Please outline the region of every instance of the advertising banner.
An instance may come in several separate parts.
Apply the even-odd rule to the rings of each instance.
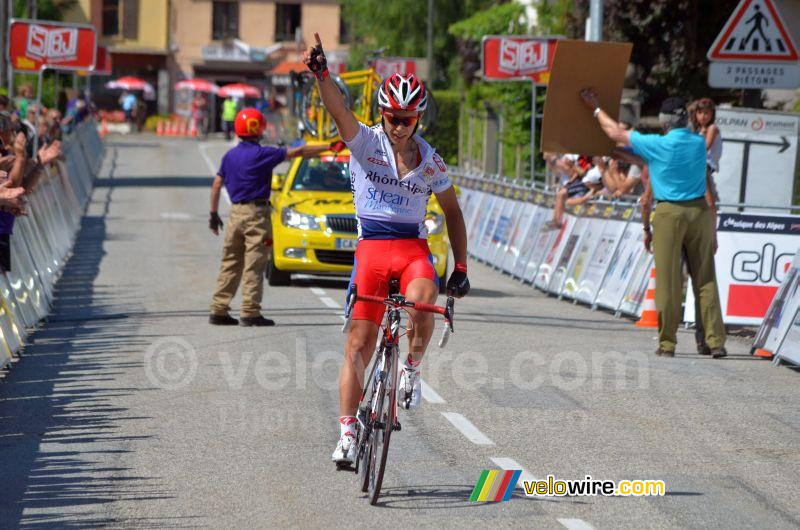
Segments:
[[[538,207],[534,204],[526,202],[522,204],[518,215],[518,219],[510,236],[507,248],[500,266],[503,271],[513,274],[516,268],[516,263],[520,258],[523,244],[527,237],[528,232],[533,224],[534,216]]]
[[[566,278],[568,268],[570,268],[574,257],[577,253],[584,233],[593,220],[592,218],[577,217],[573,229],[568,237],[564,248],[553,271],[551,279],[547,289],[551,293],[558,295]]]
[[[781,283],[785,278],[800,241],[800,218],[788,216],[772,216],[748,214],[720,213],[718,217],[718,250],[715,256],[717,282],[725,324],[760,325]],[[691,289],[687,289],[684,320],[688,322],[695,322],[694,297]]]
[[[521,203],[511,199],[505,199],[492,239],[491,246],[487,255],[486,262],[493,266],[499,267],[499,257],[504,256],[508,241],[517,219],[515,214]]]
[[[745,109],[717,109],[715,122],[718,126],[723,140],[723,148],[719,171],[715,177],[721,204],[744,203],[761,206],[787,207],[792,204],[797,156],[798,136],[800,129],[800,115]]]
[[[795,314],[800,306],[800,297],[798,291],[798,284],[800,280],[800,251],[794,255],[791,263],[779,288],[771,302],[755,338],[753,348],[757,349],[761,348],[775,355],[779,350],[787,331],[794,326],[794,322],[797,320]],[[795,350],[795,354],[800,355],[800,350]]]
[[[55,22],[11,19],[9,25],[7,56],[12,68],[17,71],[39,71],[43,66],[63,70],[93,70],[95,66],[97,41],[95,28],[91,25],[65,24]]]
[[[543,203],[538,205],[536,210],[533,215],[533,219],[520,249],[520,256],[515,265],[512,275],[526,281],[531,281],[535,273],[538,262],[544,253],[548,238],[554,235],[552,231],[543,232],[542,229],[547,221],[552,217],[552,212]],[[536,257],[538,250],[536,249],[540,249],[540,253],[538,258]]]
[[[634,220],[626,226],[621,236],[620,243],[609,264],[605,281],[599,290],[596,303],[599,306],[614,310],[620,310],[630,314],[636,314],[643,293],[636,293],[636,288],[640,286],[642,279],[647,275],[648,265],[652,257],[644,249],[644,235],[641,224]]]
[[[565,214],[563,220],[561,228],[556,230],[552,230],[555,234],[546,250],[546,252],[537,269],[537,273],[533,282],[534,286],[543,290],[547,290],[551,280],[554,271],[563,252],[570,242],[570,236],[576,223],[577,218],[569,214]]]
[[[549,38],[536,38],[528,36],[485,36],[482,42],[482,71],[484,79],[488,81],[507,81],[530,80],[539,85],[547,85],[555,53],[557,40]]]

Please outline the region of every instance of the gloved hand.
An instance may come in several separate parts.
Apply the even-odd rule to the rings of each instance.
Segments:
[[[448,281],[446,290],[448,296],[452,296],[460,298],[469,293],[470,285],[467,275],[467,268],[465,264],[461,263],[456,263],[455,268]]]
[[[219,235],[219,230],[223,227],[223,223],[217,212],[210,212],[209,223],[209,228],[215,235]]]
[[[315,33],[316,45],[306,52],[303,53],[303,61],[307,66],[315,75],[320,82],[330,75],[327,66],[327,61],[322,46],[321,40],[317,32]]]
[[[331,143],[329,148],[332,152],[336,153],[340,153],[342,151],[346,148],[346,144],[341,140],[334,142]]]

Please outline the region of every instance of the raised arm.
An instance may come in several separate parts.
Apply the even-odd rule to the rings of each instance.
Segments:
[[[317,79],[318,87],[323,104],[332,117],[343,140],[347,142],[353,139],[359,131],[359,123],[352,112],[347,107],[339,89],[330,77],[320,37],[315,32],[316,45],[303,53],[302,60],[315,75]]]

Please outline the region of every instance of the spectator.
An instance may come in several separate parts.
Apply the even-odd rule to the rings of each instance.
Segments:
[[[132,132],[135,127],[135,122],[137,106],[137,100],[136,95],[129,91],[124,91],[120,97],[119,102],[124,113],[126,121],[129,125]]]
[[[204,93],[196,92],[192,100],[191,109],[191,114],[195,129],[200,137],[205,137],[207,134],[207,110],[208,104]]]
[[[727,353],[724,347],[725,333],[715,275],[714,252],[716,245],[716,219],[711,216],[709,175],[706,169],[706,150],[704,140],[688,130],[688,113],[682,99],[673,97],[662,102],[659,118],[665,134],[642,134],[635,131],[625,131],[601,109],[594,89],[583,89],[580,94],[586,105],[592,109],[604,132],[616,143],[631,146],[640,164],[647,164],[649,173],[642,205],[646,248],[649,252],[652,243],[657,274],[655,299],[658,318],[659,345],[656,355],[673,357],[677,343],[677,329],[681,320],[682,291],[681,250],[685,250],[693,284],[697,286],[700,308],[700,315],[705,331],[705,342],[714,358],[724,357]],[[657,203],[653,221],[655,232],[651,235],[649,199],[652,195]]]
[[[719,202],[719,199],[714,178],[719,170],[719,165],[723,148],[723,142],[719,129],[715,123],[715,103],[709,98],[702,98],[691,103],[689,107],[691,129],[702,136],[706,143],[707,157],[706,161],[708,169],[711,172],[710,183],[713,189],[711,194],[715,204]]]
[[[5,95],[0,94],[0,112],[8,112],[12,110],[11,107],[11,103],[9,98]]]
[[[21,117],[27,116],[28,112],[29,105],[34,102],[34,94],[33,87],[30,83],[26,83],[20,86],[20,96],[17,100],[17,108]]]
[[[234,122],[237,112],[238,103],[236,99],[232,97],[229,97],[224,100],[222,112],[223,128],[227,140],[231,139],[234,127]]]
[[[603,187],[602,178],[602,171],[599,167],[595,166],[589,169],[582,178],[580,171],[574,170],[572,176],[566,185],[559,189],[555,197],[554,211],[552,220],[547,223],[547,227],[551,229],[560,229],[563,223],[563,216],[566,206],[573,206],[582,204],[599,194]],[[602,157],[595,157],[596,160]]]
[[[6,198],[0,200],[0,250],[0,268],[7,272],[11,270],[10,239],[13,229],[15,215],[20,215],[24,213],[23,204],[21,197],[25,190],[21,186],[26,169],[27,155],[27,139],[24,133],[18,132],[15,124],[7,116],[0,116],[0,140],[2,144],[0,148],[0,169],[5,175],[0,189]],[[14,196],[7,196],[10,191]]]

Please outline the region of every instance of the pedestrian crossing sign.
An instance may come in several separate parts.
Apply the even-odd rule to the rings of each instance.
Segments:
[[[798,62],[798,51],[773,0],[741,0],[706,55],[710,61],[737,61],[779,63]]]

